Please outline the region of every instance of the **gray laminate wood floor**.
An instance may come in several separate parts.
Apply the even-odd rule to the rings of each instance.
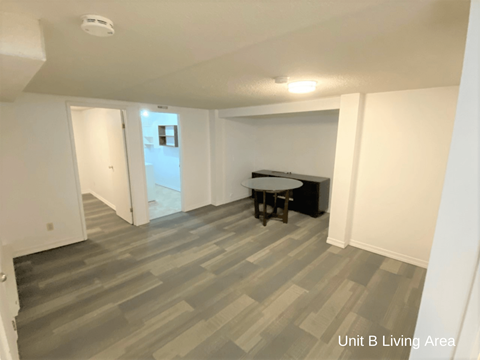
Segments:
[[[116,216],[112,210],[92,196],[84,196],[84,203],[90,240],[80,243],[16,259],[15,264],[22,308],[18,318],[19,348],[22,359],[338,359],[408,359],[409,347],[341,347],[338,336],[413,336],[425,273],[424,269],[351,247],[343,250],[326,244],[328,214],[316,219],[291,211],[289,225],[271,219],[265,228],[253,216],[253,200],[247,199],[218,207],[209,206],[187,213],[180,213],[156,220],[143,227],[132,227]]]

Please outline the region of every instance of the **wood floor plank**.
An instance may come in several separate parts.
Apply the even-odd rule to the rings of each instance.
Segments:
[[[351,247],[342,249],[326,244],[329,216],[325,214],[317,219],[291,211],[288,224],[272,220],[265,227],[254,217],[252,199],[245,199],[217,207],[211,205],[186,213],[176,213],[136,228],[118,217],[113,210],[91,195],[83,195],[88,241],[15,259],[15,263],[21,306],[17,321],[21,359],[149,359],[233,359],[408,359],[409,348],[386,348],[370,349],[338,346],[338,336],[367,336],[371,334],[412,337],[425,277],[424,269]]]

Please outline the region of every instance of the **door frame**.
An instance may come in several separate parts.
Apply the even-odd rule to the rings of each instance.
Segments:
[[[18,335],[16,327],[16,318],[20,309],[18,295],[15,273],[13,261],[12,248],[10,244],[4,245],[0,237],[0,272],[7,275],[6,282],[0,283],[0,357],[4,354],[5,360],[19,360],[18,343]]]
[[[155,105],[142,104],[139,110],[140,123],[141,121],[141,111],[147,111],[151,113],[157,113],[174,114],[177,116],[178,138],[179,149],[180,177],[180,184],[181,206],[181,212],[185,212],[185,204],[183,184],[183,171],[184,163],[183,150],[183,146],[182,127],[183,129],[182,119],[181,115],[175,110],[170,110],[167,108],[162,108],[154,106]],[[146,178],[146,170],[145,165],[144,148],[143,151],[143,158],[144,160],[142,164],[143,168],[143,172],[145,175],[145,189],[147,189]],[[143,125],[141,122],[141,138],[142,148],[144,147],[143,142]],[[148,215],[149,213],[148,196],[145,203],[145,208]]]
[[[81,220],[83,241],[88,239],[82,196],[79,172],[74,134],[73,123],[71,112],[71,106],[87,107],[92,108],[100,108],[118,110],[121,112],[121,117],[122,123],[125,127],[123,137],[124,135],[125,156],[128,170],[127,172],[129,184],[129,195],[131,206],[133,209],[132,189],[127,139],[126,133],[127,127],[126,125],[127,121],[127,105],[120,105],[91,101],[93,102],[85,101],[66,101],[67,120],[71,147],[71,153],[74,166],[74,173],[78,204]],[[135,217],[132,213],[132,225],[136,225]]]

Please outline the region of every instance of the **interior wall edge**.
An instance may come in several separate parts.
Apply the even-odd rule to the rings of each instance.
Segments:
[[[331,245],[342,248],[342,249],[347,247],[348,244],[347,244],[343,241],[330,237],[328,237],[326,242]]]

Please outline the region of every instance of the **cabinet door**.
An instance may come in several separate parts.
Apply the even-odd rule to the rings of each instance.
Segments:
[[[303,186],[299,188],[294,190],[294,199],[293,203],[296,211],[316,217],[318,214],[319,185],[320,184],[314,182],[303,181]]]

